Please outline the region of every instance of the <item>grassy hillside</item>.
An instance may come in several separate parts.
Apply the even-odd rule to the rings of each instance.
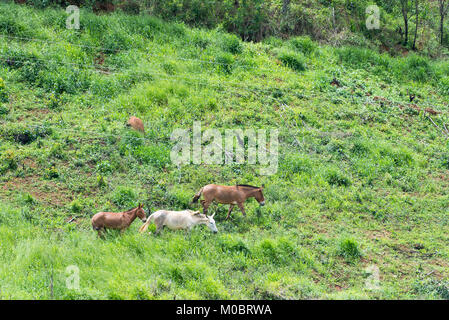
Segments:
[[[82,10],[80,30],[65,30],[66,11],[53,9],[42,10],[10,4],[0,4],[0,279],[1,299],[81,299],[356,299],[363,298],[404,299],[408,298],[443,299],[449,298],[449,231],[448,216],[449,158],[447,138],[449,83],[449,63],[411,55],[396,59],[364,49],[322,47],[304,37],[283,41],[272,38],[262,43],[245,43],[219,29],[207,31],[161,21],[149,16],[127,16],[120,13],[98,16]],[[122,236],[111,231],[103,241],[91,230],[90,217],[98,211],[126,210],[141,201],[147,210],[199,208],[189,203],[196,191],[206,183],[265,185],[266,206],[260,208],[254,198],[246,203],[247,218],[235,209],[232,221],[225,221],[228,206],[214,205],[219,233],[214,235],[202,226],[187,234],[165,230],[160,237],[138,234],[138,220]],[[170,161],[171,134],[175,128],[192,128],[193,121],[201,121],[202,128],[279,129],[279,167],[276,174],[262,177],[255,165],[189,165],[178,168]],[[80,272],[80,290],[68,289],[66,267],[76,265]],[[131,131],[124,125],[131,114],[145,120],[146,135]],[[379,288],[372,290],[367,285],[376,266],[379,271]]]

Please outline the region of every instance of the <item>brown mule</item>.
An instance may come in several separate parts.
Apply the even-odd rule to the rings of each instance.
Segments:
[[[144,128],[144,124],[142,120],[134,116],[131,116],[128,121],[127,124],[127,125],[132,127],[134,129],[138,131],[145,132]]]
[[[101,231],[103,231],[107,228],[114,229],[118,229],[122,232],[128,228],[134,220],[138,217],[143,221],[141,222],[146,222],[146,216],[142,205],[139,203],[138,207],[122,212],[100,212],[94,215],[91,220],[93,229],[97,231],[99,236],[101,236]]]
[[[204,200],[200,200],[203,207],[203,213],[207,215],[208,208],[213,201],[223,204],[231,204],[226,219],[228,219],[234,206],[237,204],[244,217],[246,214],[243,204],[249,197],[254,197],[262,207],[265,203],[263,192],[262,194],[263,187],[258,187],[247,185],[225,186],[221,185],[209,184],[200,189],[198,193],[193,198],[192,202],[196,203],[203,193]]]

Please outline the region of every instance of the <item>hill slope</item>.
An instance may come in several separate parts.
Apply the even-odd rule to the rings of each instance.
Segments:
[[[448,298],[448,183],[447,105],[449,90],[449,64],[412,55],[404,58],[392,58],[363,49],[322,47],[303,37],[284,42],[272,39],[264,43],[245,43],[219,30],[207,31],[164,22],[150,16],[128,16],[118,13],[101,16],[81,11],[81,30],[65,30],[65,11],[51,9],[39,10],[11,4],[0,4],[0,101],[0,167],[0,273],[2,298],[112,298],[147,299],[200,298],[294,299],[311,298]],[[228,206],[216,205],[217,236],[200,226],[190,233],[164,231],[160,237],[137,234],[138,222],[122,235],[111,232],[104,241],[97,238],[90,225],[90,216],[99,211],[126,210],[141,201],[148,210],[198,208],[189,202],[200,187],[208,183],[265,185],[266,207],[259,208],[253,199],[246,203],[247,218],[235,209],[232,221],[224,221]],[[279,166],[275,175],[261,176],[257,165],[188,165],[178,168],[170,161],[171,134],[175,128],[191,129],[195,120],[204,128],[279,129]],[[145,120],[145,136],[130,130],[124,125],[131,114]],[[80,290],[70,289],[65,284],[72,265],[79,269]],[[379,270],[379,288],[371,290],[369,284]]]

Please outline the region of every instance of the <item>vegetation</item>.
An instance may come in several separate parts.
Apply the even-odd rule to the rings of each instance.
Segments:
[[[166,20],[182,22],[195,27],[220,28],[238,35],[245,41],[259,41],[271,36],[282,38],[288,38],[306,34],[316,40],[334,45],[355,45],[380,49],[394,55],[400,54],[408,50],[418,51],[434,57],[448,55],[449,39],[449,28],[447,21],[449,10],[449,0],[426,1],[420,0],[247,0],[243,1],[231,0],[103,0],[15,0],[41,8],[51,6],[66,6],[70,4],[92,9],[96,12],[110,12],[118,10],[131,14],[150,14]],[[378,27],[367,29],[367,23],[372,20],[373,14],[378,14],[380,19]],[[378,9],[370,9],[374,4]]]
[[[449,188],[448,118],[449,62],[412,54],[396,58],[364,48],[327,46],[305,37],[283,40],[272,37],[256,43],[244,42],[220,29],[190,28],[181,23],[163,21],[150,15],[129,15],[119,11],[99,16],[84,8],[81,12],[81,30],[65,29],[66,12],[59,8],[38,8],[3,2],[0,6],[0,293],[2,299],[347,299],[447,299],[449,270],[448,223]],[[122,211],[143,202],[145,210],[199,208],[190,202],[194,194],[206,183],[265,185],[265,207],[250,199],[245,205],[246,219],[235,209],[232,220],[226,222],[227,206],[212,206],[219,233],[215,235],[201,227],[190,232],[163,232],[160,237],[138,234],[138,220],[122,235],[110,231],[105,239],[98,239],[89,222],[97,211]],[[275,175],[261,176],[257,165],[244,164],[222,165],[193,164],[177,167],[170,161],[171,134],[175,128],[192,128],[193,121],[201,121],[202,129],[213,128],[223,131],[228,128],[279,129],[279,168]],[[144,120],[146,134],[131,131],[125,124],[131,114]],[[371,289],[365,285],[370,265],[379,268],[379,289]],[[71,265],[79,269],[79,289],[67,287],[66,282]]]

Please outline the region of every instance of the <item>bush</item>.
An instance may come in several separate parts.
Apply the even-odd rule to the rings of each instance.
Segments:
[[[425,82],[432,79],[434,75],[434,71],[432,66],[427,58],[414,54],[408,56],[406,60],[399,65],[402,67],[402,73],[409,76],[413,80],[420,82]]]
[[[12,15],[4,15],[2,11],[0,22],[0,33],[4,34],[8,34],[14,36],[23,37],[30,36],[31,34],[26,24],[22,23],[11,14]]]
[[[147,146],[142,146],[137,149],[134,154],[135,157],[144,163],[152,165],[159,168],[165,168],[170,162],[170,150],[166,146],[151,145]]]
[[[107,160],[103,160],[105,161],[101,161],[98,165],[97,163],[97,170],[99,173],[106,174],[110,173],[114,170],[113,169],[109,161]]]
[[[18,165],[18,158],[16,154],[13,150],[5,150],[0,156],[0,163],[1,167],[7,170],[8,169],[14,170],[17,169]]]
[[[361,251],[358,244],[356,240],[351,238],[344,238],[346,239],[342,239],[339,243],[338,254],[348,260],[352,260],[360,258],[362,255]]]
[[[449,76],[448,76],[441,79],[439,84],[439,88],[442,94],[449,96]]]
[[[348,65],[355,67],[361,68],[369,66],[373,66],[380,67],[384,70],[388,70],[390,66],[390,58],[385,54],[381,55],[373,50],[362,48],[348,46],[350,47],[346,47],[340,48],[336,50],[337,55],[340,61]]]
[[[5,115],[9,113],[9,108],[6,106],[0,104],[0,116],[3,115]]]
[[[326,180],[330,185],[345,186],[350,186],[351,182],[349,178],[344,175],[339,171],[335,169],[331,169],[327,171],[326,176]]]
[[[4,103],[9,101],[8,92],[7,94],[6,86],[3,79],[0,76],[0,103]],[[0,110],[0,114],[2,114],[1,112]]]
[[[121,208],[132,208],[136,207],[136,203],[138,198],[138,194],[131,188],[123,186],[118,186],[120,187],[117,187],[112,195],[111,200],[114,204]]]
[[[43,177],[48,180],[57,178],[59,177],[59,173],[55,166],[52,166],[52,167],[45,169]]]
[[[0,135],[7,139],[23,144],[28,144],[34,141],[40,137],[44,137],[52,133],[52,129],[45,127],[25,127],[21,125],[13,125],[7,128],[0,128]]]
[[[293,173],[310,173],[312,169],[312,163],[310,159],[308,157],[298,154],[294,153],[296,154],[288,154],[286,155],[284,160],[280,164],[282,171],[289,175]]]
[[[217,62],[217,66],[218,70],[223,72],[226,73],[231,73],[232,69],[232,65],[234,61],[234,57],[229,53],[221,53],[220,55],[219,53],[215,59],[215,62]]]
[[[297,37],[293,38],[289,41],[292,47],[296,50],[304,54],[305,55],[310,55],[316,51],[318,47],[316,43],[311,40],[310,37],[306,36],[304,37]]]
[[[239,54],[243,51],[243,47],[239,39],[236,35],[228,34],[222,34],[219,36],[220,42],[220,47],[225,51],[234,54]]]
[[[413,286],[415,292],[419,294],[432,295],[442,299],[449,300],[449,281],[445,280],[429,279],[424,279],[420,280],[416,280]]]
[[[74,199],[70,204],[70,210],[74,213],[79,213],[81,212],[83,208],[83,204],[82,203],[79,199]]]
[[[306,69],[306,64],[304,55],[290,50],[284,49],[283,49],[279,51],[277,56],[280,61],[285,65],[291,68],[296,71],[305,71]]]

